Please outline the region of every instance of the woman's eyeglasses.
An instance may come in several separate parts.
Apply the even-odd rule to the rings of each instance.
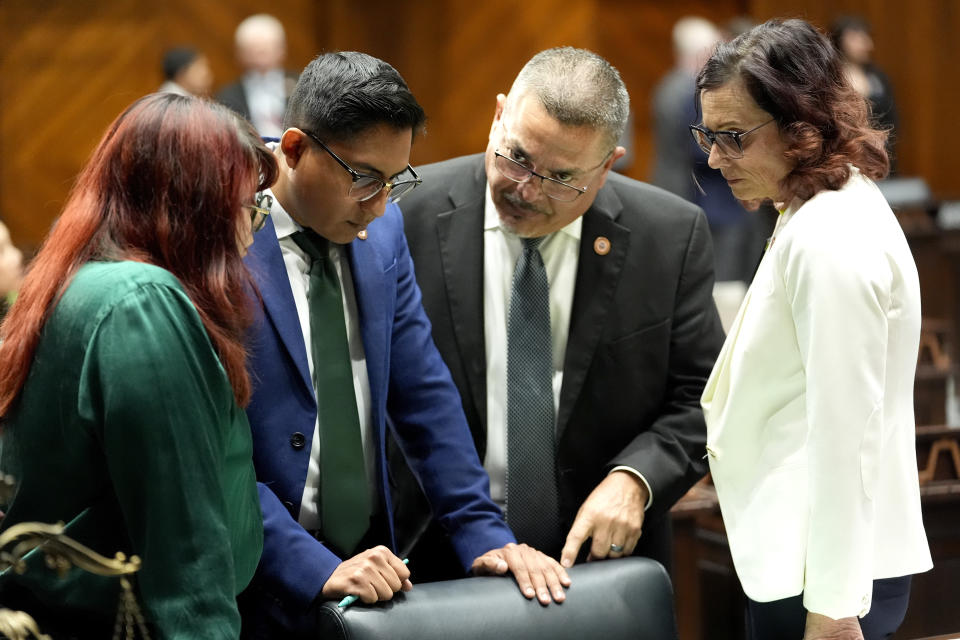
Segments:
[[[263,228],[270,213],[273,202],[273,198],[268,194],[259,194],[257,197],[257,204],[242,205],[246,208],[250,210],[251,226],[253,232],[258,232]]]
[[[742,139],[750,134],[775,120],[771,119],[745,132],[733,131],[712,131],[701,125],[690,125],[689,128],[697,144],[708,156],[711,152],[712,148],[715,143],[725,156],[732,159],[739,159],[743,157],[744,153]]]

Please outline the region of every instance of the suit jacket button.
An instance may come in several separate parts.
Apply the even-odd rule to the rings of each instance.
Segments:
[[[296,450],[300,450],[304,448],[306,440],[304,434],[299,432],[295,432],[290,438],[290,443],[292,447]]]

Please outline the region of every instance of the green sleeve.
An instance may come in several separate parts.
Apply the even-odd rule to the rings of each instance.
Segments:
[[[80,415],[99,430],[110,474],[134,551],[144,560],[136,579],[145,615],[153,622],[160,638],[238,638],[241,624],[235,601],[237,589],[223,474],[229,429],[247,426],[232,421],[234,402],[229,383],[194,307],[183,292],[160,284],[147,284],[126,296],[100,321],[91,338],[82,366],[78,402]]]

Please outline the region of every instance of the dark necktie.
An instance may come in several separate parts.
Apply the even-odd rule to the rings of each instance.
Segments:
[[[507,444],[506,513],[508,522],[520,542],[524,542],[548,553],[558,552],[559,529],[555,467],[555,416],[552,384],[553,366],[548,280],[539,247],[544,238],[523,239],[524,246],[514,271],[507,326]]]
[[[361,436],[340,285],[335,266],[329,256],[328,241],[309,229],[292,234],[293,241],[310,257],[309,288],[308,296],[314,382],[318,411],[320,450],[319,454],[320,478],[320,523],[324,539],[343,555],[350,556],[369,527],[371,511],[370,496],[365,468]]]

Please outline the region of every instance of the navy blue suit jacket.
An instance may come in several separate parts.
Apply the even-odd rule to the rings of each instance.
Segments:
[[[391,429],[432,504],[435,519],[448,531],[466,570],[477,556],[515,540],[496,505],[489,498],[488,478],[478,458],[457,391],[431,337],[431,327],[423,310],[399,210],[391,203],[383,216],[368,226],[367,240],[355,240],[346,248],[355,289],[370,386],[372,422],[376,430],[376,464],[380,507],[389,524],[391,545],[396,553],[392,506],[384,445],[387,427]],[[263,313],[255,325],[249,347],[254,394],[247,411],[253,435],[255,463],[265,527],[264,550],[254,584],[290,611],[306,611],[341,560],[297,523],[306,478],[317,408],[304,342],[286,270],[272,220],[256,236],[246,260],[263,299]]]

